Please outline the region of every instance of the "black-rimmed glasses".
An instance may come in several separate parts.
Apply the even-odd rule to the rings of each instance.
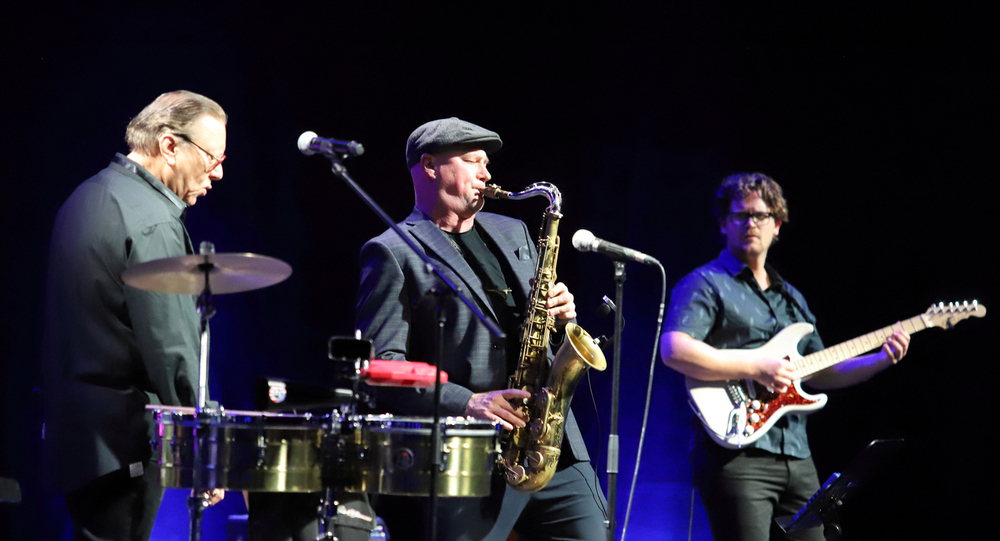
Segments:
[[[749,219],[754,225],[763,223],[772,218],[775,214],[768,212],[731,212],[728,217],[737,224],[743,224]]]

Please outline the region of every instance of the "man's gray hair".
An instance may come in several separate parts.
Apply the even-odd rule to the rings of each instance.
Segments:
[[[159,153],[158,142],[160,136],[165,133],[174,132],[185,134],[188,127],[204,115],[211,115],[225,124],[227,120],[227,115],[218,103],[202,95],[184,90],[180,90],[162,94],[140,112],[127,126],[125,139],[131,151],[150,156],[155,156]]]

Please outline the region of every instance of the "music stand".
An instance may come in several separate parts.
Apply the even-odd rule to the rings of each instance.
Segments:
[[[775,522],[785,533],[824,525],[824,535],[828,541],[837,541],[843,535],[840,523],[839,509],[853,490],[864,481],[882,464],[902,447],[904,439],[891,439],[881,440],[877,439],[870,442],[843,473],[834,473],[795,515],[775,518]]]

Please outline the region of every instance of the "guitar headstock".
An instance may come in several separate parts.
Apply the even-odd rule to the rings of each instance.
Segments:
[[[985,306],[979,304],[975,299],[971,304],[967,301],[962,302],[961,304],[953,302],[946,305],[942,302],[937,305],[932,305],[921,317],[929,327],[932,326],[948,329],[965,319],[971,317],[982,317],[986,315],[986,310]]]

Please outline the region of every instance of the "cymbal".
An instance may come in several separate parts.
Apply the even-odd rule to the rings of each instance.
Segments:
[[[165,293],[199,295],[204,291],[205,273],[199,266],[207,261],[212,265],[209,275],[209,283],[212,294],[222,294],[249,291],[276,284],[286,279],[292,272],[291,266],[278,259],[250,253],[216,253],[205,255],[187,255],[160,259],[132,265],[122,273],[122,279],[127,284],[142,290]]]

